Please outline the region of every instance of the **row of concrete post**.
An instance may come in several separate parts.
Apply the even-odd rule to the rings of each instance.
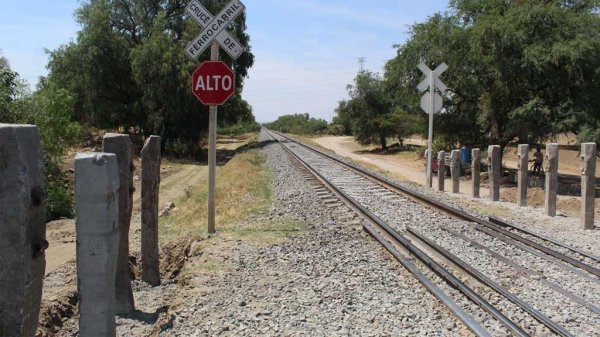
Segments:
[[[80,336],[115,336],[115,314],[130,314],[135,309],[129,269],[129,229],[132,210],[133,178],[133,152],[129,135],[107,134],[104,138],[104,153],[79,153],[75,159],[75,175],[76,247],[80,324]],[[35,336],[39,314],[45,265],[44,251],[48,246],[45,236],[45,212],[44,165],[38,130],[36,126],[0,124],[0,285],[0,336]],[[158,244],[158,197],[160,177],[160,138],[152,135],[145,143],[142,153],[142,280],[154,286],[160,284]]]
[[[80,153],[75,158],[75,199],[76,211],[78,286],[80,305],[80,332],[82,336],[115,336],[115,314],[130,314],[135,308],[129,269],[129,232],[132,209],[133,181],[133,154],[131,141],[129,135],[115,134],[107,134],[104,138],[103,153]],[[160,137],[152,136],[146,140],[141,154],[142,163],[142,280],[154,286],[160,284],[158,244],[158,193],[160,177]],[[112,293],[116,296],[105,296]]]
[[[581,226],[585,229],[594,229],[594,224],[596,154],[596,143],[582,143],[581,148]],[[545,205],[546,215],[555,216],[557,209],[558,173],[558,144],[547,144],[543,168],[545,173]],[[529,145],[521,143],[518,147],[517,178],[517,204],[522,207],[527,206],[528,173],[529,153]],[[488,146],[488,171],[490,200],[499,202],[500,196],[501,162],[501,148],[497,145]],[[480,149],[474,148],[471,153],[472,197],[480,198],[480,170],[481,158]],[[452,180],[452,193],[459,193],[460,175],[460,150],[452,150],[450,157],[450,168]],[[438,191],[445,191],[445,166],[446,154],[443,150],[438,155]]]

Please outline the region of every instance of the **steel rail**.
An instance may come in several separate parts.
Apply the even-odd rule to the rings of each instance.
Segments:
[[[502,235],[509,237],[514,240],[521,242],[542,252],[586,271],[600,278],[600,270],[566,255],[543,246],[533,241],[515,234],[491,222],[481,219],[432,199],[415,191],[412,191],[386,178],[367,171],[353,164],[341,160],[331,155],[295,140],[292,138],[278,133],[274,133],[280,136],[312,151],[329,158],[364,175],[382,183],[403,194],[411,198],[439,209],[450,215],[459,219],[480,224]]]
[[[474,333],[478,336],[483,337],[491,337],[492,335],[469,315],[454,301],[428,278],[408,259],[401,255],[398,249],[395,247],[380,234],[378,233],[374,227],[368,224],[363,224],[363,229],[388,250],[392,256],[404,266],[425,288],[439,300],[460,320]]]
[[[521,242],[515,241],[508,237],[498,233],[486,227],[476,223],[474,225],[474,229],[484,233],[506,243],[507,244],[512,245],[524,251],[536,256],[549,262],[567,271],[575,274],[593,283],[600,284],[600,279],[588,273],[569,264],[565,263],[560,260],[554,260],[547,255]]]
[[[348,204],[352,205],[353,208],[363,215],[363,217],[383,230],[395,243],[399,244],[420,260],[427,267],[443,279],[452,287],[458,290],[462,293],[470,300],[475,303],[515,334],[523,337],[530,336],[516,324],[465,284],[411,243],[405,238],[350,196],[334,185],[311,165],[305,161],[292,151],[278,139],[272,136],[273,138],[277,139],[283,148],[312,172],[317,177],[339,196]],[[478,333],[462,318],[457,316],[464,323],[475,333]],[[368,233],[372,235],[374,232],[369,230],[370,228],[363,226]],[[381,243],[387,248],[383,241],[377,240]],[[448,304],[445,303],[452,310]]]
[[[547,279],[542,273],[532,270],[517,263],[505,257],[459,232],[454,231],[450,229],[438,226],[438,228],[462,239],[475,247],[484,251],[493,257],[517,270],[523,275],[532,277],[539,282],[540,282],[564,296],[598,314],[600,314],[600,308],[589,302],[579,296],[568,291],[558,284]]]
[[[552,243],[553,244],[572,251],[590,259],[594,260],[596,262],[600,263],[600,257],[594,255],[581,249],[577,248],[551,238],[531,231],[516,225],[508,223],[507,222],[495,217],[489,216],[488,218],[490,222],[500,226],[518,231],[534,237],[541,240]]]
[[[439,245],[432,240],[426,237],[414,229],[407,226],[407,232],[414,236],[437,252],[477,280],[503,296],[511,302],[518,306],[522,309],[527,312],[539,322],[547,327],[556,334],[567,337],[573,336],[572,334],[546,316],[541,312],[528,304],[520,298],[512,293],[502,286],[468,264],[464,261]]]

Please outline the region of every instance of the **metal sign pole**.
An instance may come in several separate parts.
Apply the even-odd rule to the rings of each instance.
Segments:
[[[216,231],[215,225],[216,211],[216,145],[217,123],[217,106],[224,103],[234,92],[235,86],[235,75],[230,68],[220,62],[213,62],[219,60],[219,44],[235,60],[245,51],[245,47],[240,44],[226,29],[246,8],[239,0],[232,0],[215,17],[197,0],[191,0],[186,7],[186,12],[190,17],[194,18],[203,29],[198,36],[191,41],[186,47],[186,52],[195,61],[207,49],[210,42],[211,48],[211,62],[217,64],[210,72],[218,72],[220,76],[206,76],[206,82],[220,78],[229,79],[231,85],[228,90],[224,84],[221,89],[205,88],[203,79],[208,69],[202,67],[210,62],[205,62],[198,67],[193,75],[192,93],[204,104],[209,105],[209,140],[208,163],[209,167],[208,190],[208,233],[213,235]],[[218,63],[223,66],[219,70]],[[211,97],[210,92],[216,95]],[[225,75],[222,74],[225,69]]]
[[[208,233],[213,235],[216,231],[215,225],[216,205],[216,150],[217,116],[217,105],[211,105],[209,108],[209,141],[208,162],[209,166],[208,197]],[[211,47],[211,61],[218,61],[219,57],[219,43],[213,40]]]
[[[433,123],[435,91],[435,78],[434,71],[430,71],[429,78],[430,81],[429,86],[430,89],[429,106],[428,112],[429,116],[428,141],[427,164],[427,173],[426,175],[427,181],[426,183],[428,188],[432,188],[432,145],[433,127]]]
[[[441,110],[443,106],[442,97],[435,91],[436,87],[443,94],[447,89],[446,85],[440,80],[437,78],[448,68],[445,63],[440,64],[434,71],[430,70],[425,63],[422,62],[417,66],[426,77],[425,79],[418,84],[417,89],[422,92],[423,92],[429,89],[429,97],[426,92],[421,98],[420,106],[429,116],[429,121],[426,166],[426,187],[432,188],[432,164],[433,156],[432,149],[433,127],[433,115]],[[444,165],[444,163],[439,164]]]

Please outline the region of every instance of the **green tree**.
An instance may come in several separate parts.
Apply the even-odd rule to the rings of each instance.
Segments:
[[[401,108],[397,108],[395,112],[391,115],[389,119],[391,124],[395,135],[399,143],[400,149],[404,149],[404,143],[405,139],[411,136],[416,134],[423,133],[425,121],[425,119],[420,116],[415,114],[411,114]]]
[[[387,138],[394,134],[394,125],[390,118],[392,115],[392,108],[391,101],[385,92],[383,82],[379,74],[368,71],[363,71],[358,73],[354,81],[354,85],[348,85],[349,100],[340,101],[336,111],[340,118],[351,120],[352,131],[357,141],[362,144],[379,143],[384,151],[387,149]]]
[[[386,83],[393,93],[394,102],[408,111],[417,111],[418,95],[415,88],[422,75],[417,72],[416,65],[424,59],[430,67],[445,61],[450,68],[442,77],[451,89],[444,101],[444,110],[436,119],[434,133],[454,143],[482,146],[492,143],[503,146],[513,141],[535,143],[555,134],[568,131],[585,134],[590,138],[598,125],[600,104],[598,98],[600,60],[596,57],[600,51],[600,22],[598,1],[503,1],[453,0],[448,14],[437,14],[412,27],[409,40],[398,48],[398,55],[386,65]]]
[[[18,74],[10,69],[8,60],[4,57],[0,57],[0,122],[9,123],[15,123],[20,119],[15,111],[15,106],[17,99],[24,95],[26,91],[26,88],[24,84],[19,78]]]
[[[74,94],[76,118],[83,123],[104,128],[133,128],[147,134],[159,134],[165,145],[178,144],[185,148],[186,153],[192,152],[208,129],[208,108],[201,105],[190,92],[191,75],[198,64],[186,55],[183,47],[199,33],[201,27],[192,19],[185,20],[185,7],[188,1],[152,0],[92,0],[81,5],[77,12],[77,18],[82,27],[75,41],[50,53],[48,84],[67,89]],[[247,52],[234,62],[226,53],[221,53],[221,60],[231,65],[237,76],[237,89],[235,97],[219,109],[219,121],[226,125],[253,120],[251,108],[241,97],[244,79],[254,60],[252,53]],[[244,45],[249,45],[249,37],[246,33],[245,15],[241,14],[231,26],[230,32]],[[205,6],[215,13],[227,3],[223,0],[204,1]],[[199,61],[207,60],[209,53],[205,53]]]
[[[34,124],[38,127],[45,163],[47,206],[47,220],[52,220],[61,217],[70,217],[73,213],[73,202],[72,195],[69,190],[69,180],[60,170],[59,165],[67,149],[77,143],[80,133],[80,126],[73,121],[71,116],[74,106],[74,98],[67,90],[48,85],[32,94],[27,89],[26,83],[19,79],[19,75],[8,68],[8,63],[4,63],[0,68],[0,123]]]
[[[341,135],[352,135],[353,125],[352,120],[349,115],[348,110],[346,106],[348,102],[344,100],[339,102],[338,101],[338,106],[335,110],[336,114],[332,120],[333,133]]]
[[[323,134],[327,132],[329,124],[324,120],[311,117],[307,112],[303,114],[297,114],[281,116],[275,121],[264,125],[268,128],[282,132],[303,135],[308,135]]]

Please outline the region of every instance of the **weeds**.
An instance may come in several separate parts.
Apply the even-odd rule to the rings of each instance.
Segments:
[[[218,231],[223,230],[232,224],[237,223],[252,214],[258,213],[267,209],[271,201],[271,192],[269,184],[272,174],[261,165],[265,162],[264,154],[258,150],[251,150],[235,156],[227,165],[217,168],[217,189],[216,202],[217,206],[216,221]],[[189,189],[189,198],[184,197],[176,202],[177,208],[172,212],[171,216],[161,219],[160,229],[162,237],[176,237],[197,234],[205,232],[207,227],[207,188],[206,183]]]

